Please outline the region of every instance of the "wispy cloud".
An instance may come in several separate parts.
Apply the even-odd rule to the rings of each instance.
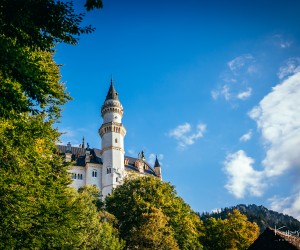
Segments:
[[[249,141],[252,137],[252,130],[249,130],[248,132],[241,136],[239,140],[243,142]]]
[[[169,131],[168,135],[173,138],[177,140],[179,150],[180,149],[184,149],[188,146],[194,144],[197,139],[202,138],[206,130],[206,125],[203,123],[199,123],[194,131],[193,129],[192,131],[192,126],[188,123],[186,122],[185,124],[179,125],[175,128]]]
[[[216,100],[223,97],[225,101],[235,102],[240,101],[244,101],[250,98],[252,94],[252,88],[249,83],[249,79],[251,80],[254,75],[258,72],[258,68],[256,64],[256,61],[253,55],[249,54],[245,54],[238,56],[231,60],[227,62],[227,69],[220,75],[221,83],[215,88],[211,91],[211,95],[214,100]]]
[[[300,220],[300,192],[298,192],[290,196],[286,197],[273,196],[272,198],[268,199],[269,205],[270,203],[270,208],[275,211],[282,212],[280,213],[288,214],[294,217],[299,220]]]
[[[249,98],[251,96],[252,92],[252,88],[249,88],[245,91],[240,92],[237,94],[237,98],[241,100],[245,100]]]
[[[285,61],[284,61],[283,65],[279,68],[277,75],[279,79],[283,79],[298,72],[300,72],[300,58],[298,57],[292,57],[294,58],[290,58]]]
[[[237,57],[227,63],[228,66],[231,71],[232,72],[236,75],[240,73],[240,71],[244,68],[246,72],[251,73],[253,73],[255,69],[254,64],[253,66],[254,58],[251,54],[244,54],[242,55]]]
[[[270,40],[272,44],[281,49],[285,49],[290,47],[292,45],[293,41],[290,39],[281,34],[276,34],[272,36],[271,36]]]
[[[219,89],[213,90],[211,93],[213,99],[215,100],[219,98],[219,97],[223,97],[224,99],[228,101],[231,97],[231,95],[230,90],[228,85],[224,85]]]
[[[264,186],[263,182],[261,181],[263,176],[261,172],[254,170],[253,166],[254,160],[253,158],[247,156],[243,150],[240,150],[232,154],[228,154],[224,162],[224,170],[228,177],[228,181],[225,187],[227,190],[237,198],[242,198],[248,193],[254,196],[260,196],[263,194]]]

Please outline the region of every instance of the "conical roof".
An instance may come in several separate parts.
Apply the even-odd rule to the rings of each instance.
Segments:
[[[115,89],[112,78],[111,81],[110,87],[107,94],[105,101],[110,100],[118,100],[118,94]]]
[[[160,165],[158,161],[157,156],[156,157],[156,158],[155,162],[154,167],[160,167]]]

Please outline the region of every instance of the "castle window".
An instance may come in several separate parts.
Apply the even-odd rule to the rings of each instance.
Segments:
[[[107,168],[107,174],[110,174],[111,172],[111,168]]]
[[[118,182],[118,177],[116,177],[116,182]]]
[[[93,170],[92,173],[92,177],[97,177],[97,170]]]
[[[116,137],[115,142],[116,144],[118,141]]]
[[[73,173],[72,178],[72,179],[76,179],[76,173]]]

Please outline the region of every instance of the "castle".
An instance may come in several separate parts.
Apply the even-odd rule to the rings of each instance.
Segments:
[[[72,176],[73,181],[71,185],[72,186],[77,189],[86,185],[95,185],[101,190],[103,199],[110,194],[115,187],[122,184],[125,178],[131,178],[137,176],[153,176],[161,179],[162,178],[160,165],[157,159],[157,157],[153,168],[146,162],[143,151],[136,158],[125,156],[124,139],[126,134],[126,130],[122,123],[123,107],[119,100],[118,94],[116,91],[112,80],[104,102],[101,109],[101,115],[103,119],[103,123],[99,129],[99,134],[102,140],[102,149],[90,148],[88,144],[85,148],[84,138],[82,144],[78,147],[74,147],[69,143],[66,145],[58,145],[58,148],[65,159],[65,161],[74,163],[69,169],[69,171]]]

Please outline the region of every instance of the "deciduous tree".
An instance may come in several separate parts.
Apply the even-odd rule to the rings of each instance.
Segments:
[[[127,245],[130,245],[133,238],[136,243],[138,235],[132,233],[140,228],[149,227],[153,216],[157,216],[159,212],[152,214],[155,211],[161,211],[164,217],[168,222],[165,226],[169,226],[180,249],[202,249],[202,246],[199,241],[199,238],[202,233],[202,223],[199,218],[191,209],[176,193],[175,188],[168,183],[159,180],[155,178],[144,177],[126,181],[123,185],[116,188],[112,194],[106,198],[106,207],[109,212],[116,216],[119,222],[120,231],[121,237],[127,241]],[[149,222],[145,222],[148,218]],[[166,222],[165,220],[162,225]]]
[[[233,249],[237,249],[241,250],[246,249],[252,244],[259,234],[259,228],[256,223],[249,222],[246,216],[242,214],[237,210],[233,210],[233,212],[228,214],[227,218],[223,220],[221,219],[209,218],[204,222],[205,228],[205,236],[201,237],[204,245],[204,249],[212,250]]]

